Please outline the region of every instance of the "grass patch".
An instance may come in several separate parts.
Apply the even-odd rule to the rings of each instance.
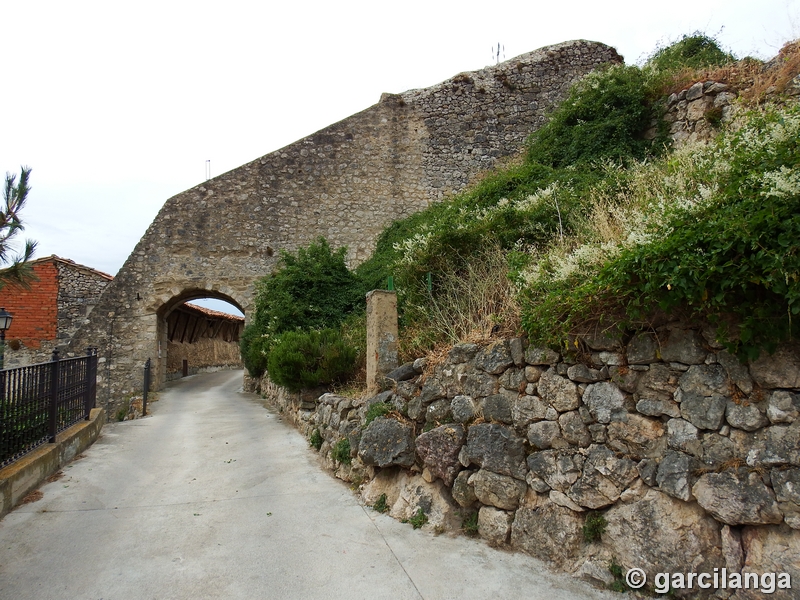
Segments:
[[[478,512],[471,512],[462,519],[461,528],[463,532],[467,535],[473,537],[477,536],[479,532],[478,521]]]
[[[118,423],[124,421],[130,409],[131,399],[129,398],[123,402],[117,410],[115,414],[115,418]]]
[[[414,529],[418,529],[424,526],[429,521],[428,516],[424,512],[422,508],[418,508],[417,512],[411,518],[402,520],[405,523],[410,523]]]
[[[607,521],[601,513],[595,511],[591,511],[587,513],[583,528],[583,535],[585,542],[590,543],[600,541],[602,535],[605,531],[607,527]]]
[[[366,427],[377,418],[382,417],[386,415],[394,409],[391,404],[384,402],[374,402],[368,409],[366,413],[364,427]]]
[[[383,492],[372,506],[373,510],[374,510],[380,513],[386,513],[391,509],[387,503],[387,495]]]
[[[348,438],[344,438],[339,440],[332,450],[331,457],[342,464],[350,465],[352,461],[351,454],[351,446]]]
[[[314,448],[318,451],[320,450],[323,442],[323,439],[319,430],[320,429],[314,429],[309,438],[309,442],[310,446]]]
[[[612,558],[608,568],[615,580],[610,584],[609,588],[613,591],[624,593],[630,590],[630,589],[625,580],[625,577],[623,573],[622,566],[617,563],[615,557]]]

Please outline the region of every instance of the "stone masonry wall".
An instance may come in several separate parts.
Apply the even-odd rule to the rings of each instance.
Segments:
[[[183,359],[188,362],[188,374],[192,375],[203,372],[232,369],[239,369],[243,367],[238,343],[225,341],[219,338],[203,338],[192,343],[169,342],[167,352],[168,359],[167,370],[167,380],[182,378]]]
[[[489,543],[521,550],[600,584],[612,584],[611,559],[623,568],[642,567],[652,583],[656,573],[722,572],[788,573],[796,586],[800,581],[800,348],[786,346],[745,366],[714,342],[712,332],[674,323],[624,339],[588,335],[576,340],[580,362],[547,349],[528,347],[522,338],[498,341],[486,347],[463,343],[452,348],[445,362],[426,368],[423,359],[395,370],[391,388],[371,398],[355,399],[328,394],[296,396],[267,383],[261,391],[308,436],[319,433],[323,460],[339,477],[358,483],[365,502],[373,505],[384,493],[391,515],[407,520],[423,509],[433,530],[458,529],[464,517],[477,513],[477,533]],[[582,528],[600,513],[607,526],[595,542],[587,542]],[[761,598],[760,590],[726,590],[716,597]],[[351,464],[332,459],[332,449],[349,443]],[[381,407],[383,415],[364,426],[369,407]],[[776,589],[771,598],[796,598],[796,591]],[[709,595],[695,585],[691,597]]]
[[[696,83],[678,93],[671,94],[667,100],[666,109],[664,120],[669,126],[669,135],[677,146],[710,139],[716,132],[716,127],[719,123],[728,121],[732,115],[732,102],[737,98],[737,93],[733,91],[725,84],[712,81],[705,81]]]
[[[464,73],[433,87],[396,94],[384,94],[376,105],[287,146],[168,199],[71,344],[74,353],[87,346],[100,346],[99,401],[111,405],[141,388],[140,370],[147,358],[153,358],[156,388],[165,380],[167,343],[164,324],[168,313],[183,301],[212,296],[231,302],[250,316],[255,281],[273,270],[281,250],[294,251],[322,235],[335,247],[348,246],[348,262],[353,265],[367,258],[382,228],[460,189],[502,158],[518,154],[525,138],[543,122],[546,114],[566,93],[572,83],[601,64],[622,61],[614,49],[596,42],[572,41],[538,50],[472,73]]]
[[[60,343],[64,343],[71,338],[83,323],[86,318],[93,310],[106,287],[113,279],[110,275],[78,265],[71,261],[60,260],[55,262],[58,272],[58,330],[57,337]]]

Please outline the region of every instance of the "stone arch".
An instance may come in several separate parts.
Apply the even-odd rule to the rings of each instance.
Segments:
[[[247,301],[243,298],[236,298],[240,294],[226,286],[207,285],[187,288],[181,291],[180,288],[175,288],[166,293],[160,294],[152,298],[152,304],[146,307],[162,317],[167,317],[171,311],[183,303],[202,298],[211,298],[227,302],[234,306],[248,317],[251,308],[246,305]]]

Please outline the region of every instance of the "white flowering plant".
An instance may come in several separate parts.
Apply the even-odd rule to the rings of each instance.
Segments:
[[[800,333],[796,316],[800,309],[800,109],[797,105],[768,107],[741,114],[732,128],[712,145],[677,154],[655,166],[663,174],[659,181],[653,181],[649,191],[637,189],[638,201],[624,205],[639,224],[635,227],[619,221],[616,247],[586,242],[562,256],[549,255],[537,264],[528,279],[522,324],[539,336],[560,335],[580,321],[604,315],[607,320],[618,320],[621,314],[632,320],[646,320],[657,307],[664,311],[684,310],[718,324],[718,337],[743,359],[757,357],[762,350],[772,351],[777,343]],[[647,168],[642,165],[637,174],[647,177]],[[671,165],[678,167],[674,175],[667,175]],[[736,334],[725,325],[734,321]]]

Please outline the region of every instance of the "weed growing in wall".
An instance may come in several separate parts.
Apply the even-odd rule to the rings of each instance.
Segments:
[[[600,541],[602,535],[605,531],[607,526],[607,522],[605,518],[602,514],[595,511],[591,511],[587,513],[583,528],[583,536],[585,541],[589,543]]]
[[[390,508],[387,502],[387,495],[383,492],[377,500],[373,505],[372,508],[376,511],[380,513],[384,513],[389,512]]]
[[[472,537],[477,536],[479,532],[478,519],[478,512],[476,511],[469,514],[462,518],[461,528],[465,534]]]
[[[331,453],[331,457],[335,460],[346,465],[350,465],[352,461],[351,454],[351,447],[349,439],[343,438],[334,446]]]
[[[393,406],[388,403],[384,402],[375,402],[368,409],[365,418],[364,427],[366,428],[371,422],[377,418],[384,416],[393,410]]]
[[[428,521],[428,517],[420,506],[415,514],[411,518],[403,520],[404,523],[410,523],[414,529],[418,529],[424,526]]]

